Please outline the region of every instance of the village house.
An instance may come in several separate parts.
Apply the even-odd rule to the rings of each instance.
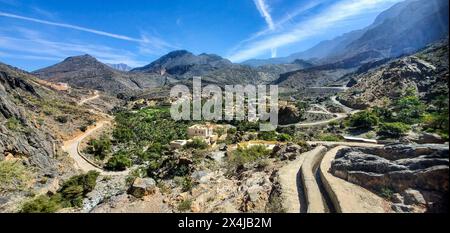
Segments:
[[[222,125],[216,124],[207,123],[203,124],[197,124],[190,127],[188,129],[187,133],[189,138],[201,138],[205,140],[208,144],[213,144],[217,142],[219,140],[225,140],[227,135],[227,130],[233,127],[234,126],[228,125]]]
[[[188,140],[175,140],[170,142],[170,148],[171,150],[175,150],[183,148],[188,142]]]

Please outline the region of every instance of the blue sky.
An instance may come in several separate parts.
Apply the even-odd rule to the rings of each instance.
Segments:
[[[30,71],[56,63],[69,56],[90,54],[107,63],[125,63],[133,67],[145,65],[172,50],[185,49],[197,54],[202,53],[214,53],[236,62],[240,62],[252,58],[264,58],[284,56],[307,49],[323,40],[332,38],[346,32],[364,27],[370,24],[381,11],[385,10],[401,0],[207,0],[129,0],[125,1],[113,0],[106,1],[92,0],[63,1],[59,0],[0,0],[0,61]]]

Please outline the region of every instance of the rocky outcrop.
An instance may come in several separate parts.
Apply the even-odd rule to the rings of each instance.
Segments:
[[[156,183],[154,179],[150,178],[141,178],[137,177],[134,181],[128,192],[132,195],[137,198],[141,198],[148,195],[154,194],[156,189]]]
[[[51,174],[55,177],[56,162],[54,158],[55,153],[56,139],[49,134],[51,133],[38,128],[28,119],[28,109],[20,104],[20,96],[28,95],[34,98],[40,98],[35,87],[31,83],[28,79],[30,75],[6,65],[0,64],[0,154],[10,153],[16,156],[22,156],[26,158],[25,163],[36,167],[44,173]]]
[[[111,176],[109,177],[98,177],[95,189],[88,193],[86,197],[83,201],[82,212],[91,212],[96,206],[105,201],[111,198],[126,193],[126,183],[123,176]]]
[[[404,191],[409,189],[420,190],[425,190],[433,193],[438,196],[448,195],[449,185],[449,152],[448,145],[393,145],[382,148],[348,148],[340,150],[337,154],[331,165],[330,172],[334,175],[378,193],[386,192],[386,190],[392,190],[393,192],[402,193],[405,198],[406,204],[421,204],[423,202],[417,193],[412,191]],[[432,200],[425,198],[426,203],[433,203],[427,207],[431,208],[439,205]],[[400,210],[405,210],[405,208],[395,207]]]
[[[296,123],[300,121],[301,119],[301,115],[299,110],[294,106],[281,106],[278,113],[279,124],[283,125]]]
[[[304,152],[310,149],[306,147],[302,147],[296,144],[292,143],[288,143],[286,144],[277,144],[273,149],[271,155],[272,158],[278,158],[282,160],[295,160],[297,156]]]

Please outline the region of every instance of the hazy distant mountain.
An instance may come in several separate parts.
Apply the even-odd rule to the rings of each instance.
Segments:
[[[141,74],[131,74],[119,71],[110,67],[107,65],[100,62],[95,58],[89,55],[84,55],[80,56],[70,57],[60,63],[32,72],[42,79],[55,82],[63,82],[68,83],[72,86],[100,90],[112,94],[123,94],[128,95],[140,90],[163,85],[165,82],[165,78],[159,75]]]
[[[243,63],[246,64],[255,65],[287,63],[294,61],[296,59],[303,59],[307,60],[312,59],[319,60],[322,64],[334,62],[338,60],[348,58],[364,52],[373,51],[381,55],[376,59],[395,57],[404,54],[409,54],[422,48],[428,44],[444,38],[448,35],[449,16],[448,12],[449,8],[449,0],[407,0],[393,6],[389,9],[381,13],[376,19],[373,24],[363,29],[350,32],[331,40],[324,41],[305,51],[293,54],[287,57],[262,60],[250,60]]]
[[[129,71],[134,68],[132,68],[126,64],[122,63],[116,64],[106,63],[106,65],[110,66],[110,67],[120,71],[124,71],[125,72]]]

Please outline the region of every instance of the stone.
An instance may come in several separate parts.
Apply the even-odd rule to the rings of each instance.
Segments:
[[[414,208],[411,206],[406,205],[402,204],[394,204],[393,203],[392,208],[396,213],[410,213],[414,212]]]
[[[407,189],[403,192],[404,202],[407,205],[412,205],[416,204],[417,205],[425,205],[427,204],[423,196],[418,190],[411,189]]]
[[[403,203],[404,201],[404,200],[403,196],[398,193],[394,193],[391,199],[391,201],[394,203]]]
[[[195,201],[194,200],[191,204],[191,212],[196,213],[202,212],[201,211],[201,207],[199,203]]]
[[[337,155],[331,164],[330,172],[335,176],[368,189],[375,193],[379,193],[381,188],[387,187],[396,193],[391,200],[397,204],[413,205],[417,211],[428,210],[431,208],[441,210],[440,206],[445,205],[443,198],[449,189],[449,164],[448,145],[426,144],[416,144],[414,145],[393,145],[377,148],[346,148],[338,151]],[[396,205],[395,210],[399,212],[406,212],[411,211],[406,206]],[[430,197],[417,190],[427,190],[427,193],[433,193],[433,200],[437,200],[431,205]]]
[[[419,135],[419,137],[416,141],[416,143],[422,144],[433,143],[437,144],[441,143],[445,143],[445,141],[442,137],[437,134],[424,132]]]
[[[156,189],[156,181],[151,178],[139,178],[139,177],[134,180],[129,192],[132,195],[137,198],[141,198],[145,196],[154,194]]]
[[[282,160],[295,160],[296,157],[307,150],[307,148],[303,148],[297,144],[289,143],[285,145],[279,144],[275,145],[271,153],[271,158],[279,158]]]

